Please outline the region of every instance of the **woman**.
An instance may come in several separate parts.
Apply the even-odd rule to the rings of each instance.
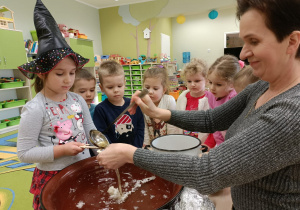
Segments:
[[[299,47],[300,39],[300,0],[238,0],[237,16],[240,20],[240,35],[245,43],[240,57],[249,61],[254,70],[253,74],[263,80],[249,86],[235,97],[224,104],[212,110],[204,111],[172,111],[156,108],[148,96],[140,100],[137,96],[137,92],[132,98],[141,108],[146,115],[163,120],[187,130],[211,133],[217,130],[227,130],[225,142],[201,157],[191,157],[175,155],[165,155],[118,144],[111,145],[97,157],[99,164],[107,168],[115,169],[127,162],[132,163],[172,182],[196,189],[202,194],[211,194],[223,188],[231,187],[234,209],[299,209],[300,205],[300,86],[300,51]]]

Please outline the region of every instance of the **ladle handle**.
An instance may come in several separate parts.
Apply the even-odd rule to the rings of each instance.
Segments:
[[[116,119],[105,129],[103,133],[106,133],[113,124],[119,119],[131,108],[135,105],[135,102],[131,103]],[[138,97],[143,98],[147,93],[148,95],[148,91],[147,89],[143,89],[138,96]]]

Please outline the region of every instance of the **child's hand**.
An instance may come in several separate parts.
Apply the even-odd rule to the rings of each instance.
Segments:
[[[74,156],[83,151],[85,149],[83,148],[79,147],[84,145],[85,144],[78,142],[69,142],[63,145],[58,145],[54,147],[54,158],[58,158],[64,156]]]

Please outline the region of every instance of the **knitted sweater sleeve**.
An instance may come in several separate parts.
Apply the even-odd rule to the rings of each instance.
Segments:
[[[300,162],[299,144],[300,114],[300,97],[291,97],[283,96],[277,100],[275,99],[262,106],[250,116],[245,119],[250,107],[244,108],[244,112],[239,111],[239,102],[241,102],[246,92],[232,99],[227,103],[211,111],[205,112],[196,112],[192,114],[177,111],[172,113],[172,119],[169,121],[177,125],[177,121],[185,125],[185,129],[191,129],[195,123],[198,130],[199,129],[204,131],[215,130],[214,125],[218,128],[223,127],[227,128],[233,123],[226,136],[227,140],[222,144],[201,157],[167,154],[161,154],[151,151],[137,150],[134,155],[134,164],[147,170],[163,178],[178,184],[197,189],[201,193],[206,194],[210,194],[226,187],[245,184],[277,172],[279,170],[289,166]],[[227,125],[222,126],[215,122],[216,118]],[[214,111],[224,113],[225,116],[218,116]],[[238,114],[235,114],[233,110],[237,110]],[[236,109],[230,108],[232,105]]]

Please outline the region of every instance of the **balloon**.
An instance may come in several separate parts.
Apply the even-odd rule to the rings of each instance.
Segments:
[[[183,24],[184,23],[186,19],[185,20],[185,16],[181,15],[179,15],[176,20],[178,22],[176,23]]]
[[[214,19],[218,17],[218,12],[215,10],[214,10],[210,11],[210,13],[208,15],[208,16],[210,19]]]

